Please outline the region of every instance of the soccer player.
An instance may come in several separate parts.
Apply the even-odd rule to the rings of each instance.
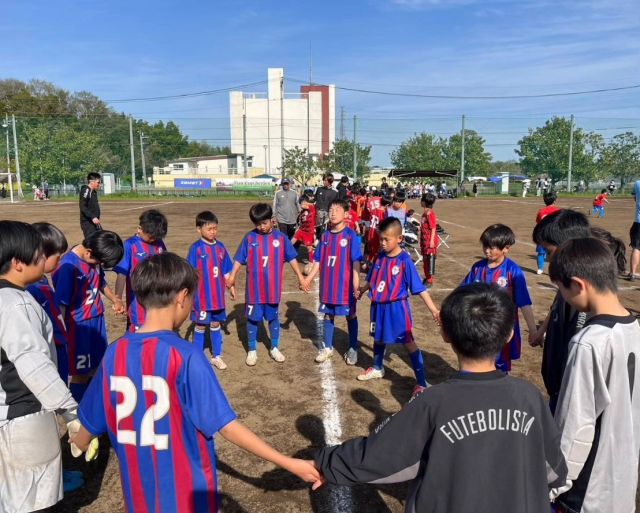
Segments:
[[[600,194],[596,195],[593,201],[592,215],[601,218],[603,218],[605,214],[604,209],[604,204],[609,203],[607,199],[608,192],[607,189],[602,189]]]
[[[82,427],[71,440],[83,450],[91,438],[107,432],[119,461],[121,478],[127,510],[132,512],[155,511],[174,513],[217,512],[219,508],[217,492],[216,461],[213,436],[218,432],[230,442],[293,473],[307,482],[318,482],[319,475],[311,462],[286,457],[271,447],[238,421],[201,349],[185,341],[175,333],[192,311],[193,295],[198,285],[198,274],[185,260],[174,254],[167,252],[148,258],[138,266],[132,277],[132,287],[146,311],[145,323],[135,334],[127,334],[109,346],[99,370],[79,408],[78,414]]]
[[[63,491],[61,451],[56,420],[56,412],[60,413],[67,423],[75,419],[76,403],[56,368],[56,351],[52,338],[52,326],[47,314],[38,303],[24,288],[42,279],[45,263],[42,238],[36,229],[29,224],[15,221],[0,221],[0,484],[0,511],[13,513],[40,510],[52,506],[62,499]]]
[[[440,314],[443,339],[451,345],[458,359],[459,372],[445,382],[434,386],[414,399],[372,431],[368,437],[359,437],[336,446],[322,448],[314,459],[326,482],[339,485],[352,485],[358,483],[392,483],[410,481],[404,511],[440,513],[549,512],[549,492],[566,484],[567,466],[560,450],[558,429],[540,393],[534,385],[496,371],[494,365],[496,356],[510,339],[515,308],[510,299],[495,286],[482,283],[458,288],[444,300]]]
[[[80,214],[80,223],[83,234],[85,238],[96,231],[101,230],[100,209],[98,201],[97,191],[100,187],[101,179],[101,174],[94,172],[90,172],[87,176],[87,184],[82,186],[80,190],[79,202]]]
[[[347,204],[349,207],[348,211],[345,213],[345,217],[344,221],[346,226],[356,233],[359,237],[361,233],[360,228],[360,217],[358,216],[357,209],[356,201],[352,199],[347,199]]]
[[[387,206],[391,203],[388,197],[376,197],[374,201],[368,202],[368,206],[366,212],[366,221],[368,224],[366,235],[366,260],[365,269],[369,269],[377,257],[380,251],[380,239],[378,229],[379,226],[386,217]]]
[[[303,194],[300,198],[301,211],[298,217],[298,227],[291,241],[292,245],[296,248],[298,244],[302,244],[306,247],[308,254],[308,267],[305,267],[305,272],[309,272],[314,260],[314,251],[313,247],[315,239],[315,228],[317,212],[312,198]]]
[[[553,190],[544,194],[543,200],[546,206],[539,210],[536,216],[536,225],[542,221],[546,216],[560,210],[555,204],[557,197],[556,193]],[[544,272],[544,264],[546,257],[546,252],[543,246],[536,244],[537,262],[537,274],[540,275]]]
[[[333,340],[335,316],[345,316],[347,321],[350,349],[345,353],[344,358],[348,365],[356,365],[358,357],[358,326],[355,293],[359,288],[359,266],[362,259],[362,254],[358,237],[352,229],[346,226],[345,220],[349,205],[348,200],[335,200],[330,204],[329,213],[330,229],[323,233],[315,252],[315,263],[308,277],[304,288],[308,290],[315,275],[320,271],[320,312],[324,314],[324,343],[314,360],[320,364],[333,356]]]
[[[89,236],[63,256],[58,267],[52,276],[56,302],[59,306],[67,328],[68,338],[70,389],[77,402],[81,399],[93,374],[99,365],[107,345],[107,340],[101,292],[113,303],[113,309],[117,315],[127,312],[120,298],[115,295],[107,285],[103,268],[111,268],[121,260],[124,252],[122,241],[116,233],[109,231],[98,231]]]
[[[222,345],[223,341],[221,323],[226,320],[225,301],[225,280],[231,272],[233,265],[225,246],[217,240],[218,224],[218,217],[212,211],[203,211],[196,216],[196,227],[201,239],[192,244],[189,250],[187,260],[192,267],[198,272],[199,277],[197,290],[195,295],[191,320],[195,323],[194,344],[204,351],[206,326],[210,326],[212,353],[211,363],[218,369],[223,370],[228,367],[222,359]],[[230,289],[230,296],[235,300],[235,286]]]
[[[569,466],[569,479],[573,481],[572,488],[556,500],[559,512],[581,512],[586,513],[607,511],[624,512],[635,512],[640,438],[640,404],[635,386],[640,383],[640,367],[635,363],[640,352],[640,327],[635,317],[621,304],[617,294],[618,271],[615,258],[606,244],[595,238],[570,239],[557,249],[550,264],[549,274],[565,301],[578,311],[588,312],[590,318],[583,329],[572,337],[568,350],[568,356],[555,416],[562,433],[561,447]]]
[[[382,251],[378,256],[368,273],[366,281],[359,289],[357,296],[359,299],[368,289],[371,302],[371,317],[370,332],[374,340],[373,366],[357,377],[360,382],[384,377],[383,361],[386,344],[402,343],[409,353],[417,384],[414,388],[413,396],[427,387],[423,357],[414,340],[412,329],[413,322],[408,298],[409,294],[419,295],[437,323],[439,313],[428,292],[420,279],[414,264],[409,255],[400,246],[402,239],[402,226],[397,218],[392,217],[384,220],[379,226],[380,240]]]
[[[508,226],[501,224],[494,224],[485,229],[480,238],[485,258],[475,263],[460,285],[478,282],[495,283],[505,291],[513,301],[517,308],[521,310],[528,327],[530,344],[535,336],[537,329],[533,312],[532,303],[526,284],[526,280],[522,271],[516,263],[507,257],[509,250],[516,242],[514,233]],[[512,360],[520,359],[521,349],[521,338],[519,324],[519,317],[517,313],[514,317],[513,336],[509,343],[504,346],[496,361],[496,368],[505,372],[510,372]]]
[[[236,276],[241,266],[247,265],[246,290],[245,288],[248,341],[248,353],[246,359],[246,365],[253,366],[257,364],[257,340],[258,324],[267,319],[271,342],[270,357],[281,364],[286,359],[279,349],[280,325],[278,315],[278,309],[281,296],[284,263],[288,262],[296,275],[301,289],[305,280],[296,261],[297,252],[285,234],[273,228],[273,213],[270,205],[263,203],[257,203],[250,208],[249,216],[256,228],[246,234],[236,252],[232,271],[227,281],[228,288],[234,285]]]
[[[124,243],[124,255],[122,259],[113,269],[117,274],[115,289],[116,297],[121,298],[126,285],[127,326],[129,331],[134,332],[144,323],[144,310],[137,302],[134,294],[131,289],[131,275],[142,260],[167,250],[163,240],[167,233],[168,221],[164,214],[153,208],[142,213],[139,218],[139,225],[134,236],[127,239]]]
[[[435,263],[439,241],[437,233],[437,221],[433,206],[437,198],[435,194],[427,193],[422,195],[421,204],[423,211],[420,234],[420,247],[423,258],[423,268],[425,276],[424,284],[429,287],[433,285],[433,276],[435,273]]]

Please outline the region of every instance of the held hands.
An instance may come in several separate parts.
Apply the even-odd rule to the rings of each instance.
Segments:
[[[304,293],[309,293],[311,289],[311,285],[310,280],[300,277],[299,280],[299,288],[300,290],[306,292]]]
[[[235,284],[235,276],[233,275],[231,275],[226,278],[225,279],[225,285],[227,289],[231,289]]]
[[[543,347],[544,343],[544,339],[545,331],[542,325],[538,330],[530,332],[528,338],[528,342],[531,347]]]
[[[122,300],[122,299],[116,297],[113,303],[112,309],[117,314],[115,315],[120,315],[124,314],[128,311],[127,310]]]
[[[79,420],[76,419],[66,424],[69,435],[69,441],[71,453],[74,458],[78,458],[85,451],[85,461],[89,462],[95,460],[98,455],[99,443],[98,438],[92,438],[86,446],[80,442],[78,435],[82,427]]]
[[[284,468],[298,477],[305,482],[312,483],[312,490],[316,490],[323,485],[326,481],[320,473],[312,460],[305,460],[294,458],[289,458]]]
[[[227,289],[229,290],[229,295],[232,300],[235,300],[236,298],[236,293],[235,286],[233,285]]]

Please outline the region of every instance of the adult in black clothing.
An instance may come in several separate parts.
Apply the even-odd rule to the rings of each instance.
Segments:
[[[79,204],[80,210],[80,224],[85,238],[97,231],[101,230],[100,211],[97,194],[101,181],[101,174],[94,172],[87,174],[87,185],[83,185],[80,190]]]
[[[349,182],[349,178],[346,176],[342,176],[339,183],[337,187],[338,199],[345,200],[347,199],[348,188]]]
[[[317,188],[315,197],[316,201],[317,218],[316,219],[316,234],[318,239],[319,239],[324,227],[328,221],[328,208],[332,201],[338,197],[338,192],[332,188],[332,185],[334,178],[331,173],[326,173],[323,177],[323,186]]]

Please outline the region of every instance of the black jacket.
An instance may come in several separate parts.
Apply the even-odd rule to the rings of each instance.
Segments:
[[[87,221],[91,222],[92,218],[100,218],[100,209],[98,201],[97,191],[91,189],[86,185],[82,185],[80,192],[79,202],[80,212],[80,222]]]
[[[392,483],[411,481],[404,511],[411,513],[525,513],[549,511],[549,491],[566,483],[567,467],[560,448],[560,433],[545,401],[534,385],[494,370],[487,373],[460,373],[452,378],[421,393],[398,413],[385,421],[367,437],[356,438],[338,446],[323,448],[316,457],[316,464],[329,483],[341,485],[360,483]]]
[[[318,187],[315,194],[316,204],[316,210],[328,211],[330,203],[338,197],[338,192],[334,189],[326,187]]]

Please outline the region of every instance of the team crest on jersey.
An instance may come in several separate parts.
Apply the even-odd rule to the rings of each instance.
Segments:
[[[391,270],[393,276],[397,275],[400,271],[399,267],[397,266],[393,266],[392,271]]]
[[[341,239],[340,242],[340,246],[344,248],[345,247],[346,247],[348,243],[347,239]]]
[[[497,283],[500,287],[506,287],[508,282],[506,277],[502,276],[498,278]]]
[[[138,257],[144,257],[146,254],[146,252],[138,252],[136,253]]]
[[[274,240],[272,244],[274,248],[275,247],[276,248],[280,246],[280,241],[278,240]]]

